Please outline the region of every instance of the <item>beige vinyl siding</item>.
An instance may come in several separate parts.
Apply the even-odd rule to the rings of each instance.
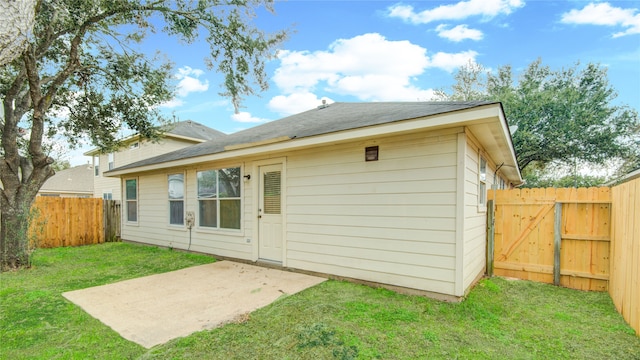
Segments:
[[[192,230],[192,240],[192,244],[191,248],[196,251],[227,257],[249,260],[253,260],[253,250],[252,243],[249,243],[245,240],[251,238],[253,226],[253,216],[251,216],[251,207],[253,206],[252,197],[252,181],[241,181],[241,204],[242,210],[241,227],[239,230],[229,229],[211,229],[199,227],[196,219],[196,225]],[[199,164],[194,168],[188,170],[186,174],[187,180],[187,186],[185,195],[187,201],[185,211],[193,211],[198,220],[197,177],[197,171],[212,170],[230,167],[241,167],[241,175],[248,171],[245,162],[235,162]]]
[[[196,144],[195,142],[173,138],[164,138],[158,142],[142,141],[139,142],[139,147],[134,149],[129,149],[130,142],[120,150],[114,153],[114,166],[115,168],[148,158],[166,153]],[[94,176],[94,197],[102,198],[104,192],[111,192],[114,200],[121,200],[122,196],[119,178],[106,177],[102,174],[108,170],[108,154],[101,154],[99,161],[99,176]]]
[[[471,134],[467,134],[467,138],[465,152],[465,175],[464,234],[463,287],[465,290],[484,272],[486,265],[486,206],[479,206],[479,163],[481,153],[487,162],[486,174],[486,189],[491,189],[495,167],[488,155],[481,151]]]
[[[287,267],[320,272],[442,293],[453,293],[455,277],[456,149],[458,129],[429,133],[425,132],[322,147],[287,154]],[[364,162],[364,147],[379,145],[379,161]]]
[[[185,213],[192,210],[198,218],[197,185],[196,171],[231,166],[242,166],[241,162],[221,166],[204,164],[196,168],[182,169],[173,169],[169,172],[165,172],[141,175],[138,179],[138,224],[130,224],[123,220],[122,229],[122,239],[178,249],[187,249],[189,245],[189,229],[185,226],[177,226],[169,224],[168,184],[167,177],[169,173],[185,172]],[[250,234],[252,229],[251,221],[247,211],[252,205],[250,182],[244,182],[242,186],[243,200],[242,199],[243,213],[241,230],[222,230],[201,228],[196,225],[191,231],[191,241],[190,250],[204,253],[249,260],[252,256],[252,245],[246,241],[245,233]]]
[[[101,154],[99,157],[99,174],[97,177],[94,172],[94,197],[98,198],[102,198],[104,192],[112,193],[112,200],[122,200],[122,193],[120,187],[120,178],[114,178],[104,177],[103,173],[108,170],[108,154]],[[118,155],[117,152],[114,156],[114,166],[118,166]]]
[[[235,161],[203,163],[142,175],[138,178],[139,194],[139,221],[137,225],[123,224],[123,239],[183,249],[188,247],[189,233],[188,228],[168,225],[167,174],[185,172],[185,211],[193,211],[198,216],[196,171],[241,166],[243,175],[251,173],[252,179],[242,181],[242,227],[239,231],[192,228],[191,250],[215,255],[254,261],[258,259],[257,205],[255,197],[259,180],[256,172],[259,165],[281,161],[286,165],[285,210],[286,219],[284,241],[285,254],[283,265],[287,267],[452,295],[462,295],[485,268],[485,211],[478,207],[478,155],[480,151],[472,136],[461,128],[383,137],[361,141],[350,141],[295,151],[274,153]],[[364,161],[364,147],[379,145],[379,161]],[[487,188],[491,187],[495,165],[487,157]],[[455,204],[459,198],[465,202],[462,209]],[[458,160],[464,168],[457,168]]]
[[[190,141],[168,137],[166,137],[157,142],[153,142],[146,140],[140,140],[138,148],[131,149],[129,144],[115,154],[115,166],[118,167],[155,156],[170,152],[176,150],[192,145],[197,144],[197,142]]]

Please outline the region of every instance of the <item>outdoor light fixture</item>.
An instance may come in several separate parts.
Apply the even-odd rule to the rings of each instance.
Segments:
[[[365,148],[365,160],[368,161],[376,161],[378,160],[378,156],[379,150],[378,146],[371,146]]]
[[[251,176],[250,174],[247,174],[243,176],[245,180],[250,180]]]

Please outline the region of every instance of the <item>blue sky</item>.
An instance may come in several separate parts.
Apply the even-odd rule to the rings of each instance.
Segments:
[[[271,88],[257,96],[245,99],[239,113],[235,113],[230,101],[219,96],[221,75],[206,69],[207,44],[199,43],[184,45],[160,33],[148,38],[143,47],[144,52],[161,52],[175,64],[176,98],[161,107],[165,113],[180,120],[193,120],[226,133],[231,133],[316,107],[325,99],[329,101],[407,101],[430,100],[434,89],[450,89],[456,69],[472,61],[491,69],[510,63],[516,75],[538,58],[554,69],[592,62],[607,68],[611,85],[619,92],[617,104],[626,104],[640,111],[640,1],[579,1],[475,0],[453,1],[315,1],[292,0],[275,2],[275,14],[260,10],[254,21],[262,30],[292,29],[292,34],[282,46],[278,57],[266,64]],[[85,148],[69,154],[72,165],[86,163],[87,157],[78,156]]]

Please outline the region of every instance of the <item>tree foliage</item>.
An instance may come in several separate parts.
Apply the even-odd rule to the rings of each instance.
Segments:
[[[35,12],[36,0],[4,0],[0,2],[0,66],[7,64],[19,56],[26,46],[27,40],[32,30],[35,20]]]
[[[559,188],[572,187],[578,188],[579,187],[593,187],[600,186],[608,180],[604,177],[600,176],[584,175],[580,174],[564,175],[558,177],[550,176],[543,176],[537,171],[529,171],[527,174],[527,180],[523,187],[530,188],[540,188],[555,187]]]
[[[570,164],[576,162],[602,164],[612,159],[628,162],[638,158],[640,143],[638,112],[626,106],[613,104],[617,94],[609,83],[606,69],[591,63],[583,67],[578,63],[570,67],[559,70],[553,70],[539,59],[531,63],[516,79],[510,65],[501,66],[494,72],[484,70],[482,66],[471,64],[458,70],[455,76],[456,81],[451,93],[439,92],[440,99],[457,100],[485,100],[502,102],[509,125],[517,130],[512,134],[514,146],[519,166],[525,175],[531,166],[542,168],[551,163]]]
[[[204,40],[210,45],[210,57],[206,60],[209,67],[223,73],[225,90],[221,95],[229,97],[237,109],[244,97],[267,88],[267,80],[264,68],[265,60],[275,55],[275,48],[286,36],[285,30],[269,35],[255,28],[252,23],[256,8],[263,5],[271,11],[272,0],[42,0],[37,2],[33,34],[19,57],[0,68],[0,86],[4,115],[1,121],[0,178],[3,188],[0,194],[2,221],[0,229],[0,252],[2,269],[27,264],[26,236],[27,224],[24,220],[38,189],[53,174],[52,159],[48,156],[42,140],[55,134],[63,135],[72,146],[78,139],[87,137],[101,149],[114,149],[118,144],[114,135],[124,125],[145,137],[152,138],[158,135],[158,124],[162,118],[157,106],[173,97],[173,89],[170,82],[171,64],[150,58],[135,50],[135,45],[143,40],[148,33],[160,30],[187,43]]]

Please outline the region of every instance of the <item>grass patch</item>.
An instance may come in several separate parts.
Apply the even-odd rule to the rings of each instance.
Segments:
[[[137,359],[454,359],[640,359],[640,340],[624,322],[606,293],[584,292],[524,281],[509,281],[499,278],[481,280],[463,303],[447,303],[344,282],[328,281],[295,295],[286,297],[251,314],[247,321],[229,324],[221,328],[196,333],[147,350],[124,339],[62,297],[63,292],[181,268],[213,261],[210,257],[135,245],[118,243],[74,248],[39,250],[34,255],[34,269],[0,274],[0,358],[23,359],[82,359],[86,358]]]
[[[153,247],[122,243],[107,243],[99,245],[36,250],[33,256],[33,269],[0,274],[0,359],[129,359],[139,357],[145,349],[120,337],[117,333],[62,297],[63,292],[86,288],[212,262],[213,258],[207,256],[184,253]]]

